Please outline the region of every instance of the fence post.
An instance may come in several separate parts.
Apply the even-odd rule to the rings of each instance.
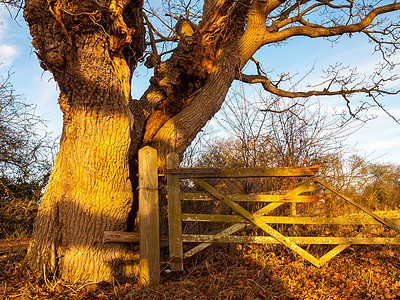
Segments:
[[[157,154],[157,150],[147,146],[139,150],[139,232],[140,240],[139,244],[140,250],[140,283],[148,285],[158,285],[160,281],[160,257],[159,234],[159,216],[158,193],[158,177]]]
[[[169,236],[169,242],[170,260],[171,258],[170,267],[171,271],[183,271],[183,253],[182,238],[181,211],[180,188],[180,181],[178,175],[167,175],[168,210]],[[171,169],[179,167],[179,155],[175,153],[170,153],[167,157],[167,169]]]

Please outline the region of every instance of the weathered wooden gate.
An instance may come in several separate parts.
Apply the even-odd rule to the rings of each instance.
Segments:
[[[158,207],[158,176],[167,176],[167,182],[170,266],[171,271],[183,271],[183,260],[194,255],[214,243],[259,243],[264,244],[279,243],[284,245],[317,267],[321,266],[352,244],[400,244],[400,237],[365,237],[377,225],[384,225],[400,234],[400,218],[384,218],[359,204],[318,179],[314,177],[319,168],[315,167],[301,168],[179,168],[179,158],[177,154],[173,153],[167,156],[167,168],[164,174],[157,174],[157,152],[148,146],[139,151],[139,233],[131,232],[119,232],[109,231],[105,232],[103,242],[139,242],[141,259],[140,265],[141,283],[154,285],[159,283],[160,275],[160,259]],[[307,181],[283,195],[269,195],[265,194],[247,195],[225,195],[204,180],[208,178],[256,178],[259,177],[310,177]],[[287,202],[293,206],[297,203],[323,202],[327,197],[323,195],[310,195],[319,187],[336,195],[365,213],[367,217],[352,217],[346,216],[328,217],[272,216],[268,214]],[[271,226],[272,224],[335,225],[363,225],[367,227],[353,237],[287,237]],[[181,203],[183,199],[197,201],[221,201],[231,208],[235,215],[197,214],[181,213]],[[232,225],[215,234],[182,234],[182,223],[187,221],[232,223]],[[321,257],[317,258],[298,245],[327,244],[338,245]],[[181,179],[190,179],[207,193],[181,193],[180,184]],[[234,234],[246,228],[249,224],[266,232],[269,236],[246,236]],[[260,209],[252,213],[237,203],[243,201],[268,203]],[[183,254],[183,243],[197,243],[199,244]]]
[[[367,225],[386,225],[400,234],[400,219],[389,219],[381,217],[318,179],[313,178],[319,167],[295,168],[178,168],[178,154],[169,154],[167,161],[167,177],[169,228],[169,239],[171,271],[178,271],[183,270],[183,259],[190,257],[209,246],[212,242],[225,243],[281,243],[317,267],[321,266],[352,244],[400,244],[400,238],[364,237],[373,227],[369,226],[354,237],[286,237],[270,226],[273,224],[308,224]],[[253,177],[312,177],[302,184],[284,195],[227,195],[223,194],[204,180],[206,178],[250,178]],[[327,198],[323,195],[303,195],[301,194],[315,191],[318,185],[340,197],[350,204],[365,212],[369,217],[330,217],[266,216],[280,206],[286,203],[305,203],[322,201]],[[195,200],[218,200],[229,206],[238,215],[192,214],[181,214],[181,203],[182,199]],[[232,225],[216,234],[182,234],[181,221],[220,222],[234,223]],[[318,259],[300,246],[308,244],[333,244],[337,246]],[[191,179],[207,193],[180,193],[180,179]],[[250,223],[266,232],[270,236],[238,236],[233,234],[245,228]],[[270,202],[265,206],[252,214],[236,202],[245,201]],[[201,243],[183,254],[183,246],[184,242],[196,242]]]

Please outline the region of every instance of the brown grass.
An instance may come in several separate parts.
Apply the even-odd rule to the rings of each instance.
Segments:
[[[102,283],[82,285],[69,285],[55,278],[45,278],[38,282],[29,271],[21,267],[20,261],[25,257],[23,252],[0,256],[0,299],[400,299],[400,275],[399,246],[352,246],[325,266],[318,269],[305,262],[284,248],[278,249],[272,252],[257,246],[250,247],[246,246],[242,248],[238,247],[231,257],[223,247],[215,247],[207,253],[202,253],[191,261],[185,262],[185,271],[181,273],[169,273],[163,272],[161,285],[153,287],[141,287],[137,283],[115,284]]]

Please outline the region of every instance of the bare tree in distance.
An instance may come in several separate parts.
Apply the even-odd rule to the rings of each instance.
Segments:
[[[337,167],[332,167],[330,178],[338,188],[353,196],[357,197],[363,204],[375,210],[397,210],[400,204],[400,181],[399,172],[400,165],[387,162],[377,162],[371,161],[364,157],[357,155],[352,155],[344,161],[338,163]]]
[[[28,180],[31,178],[34,180],[47,180],[51,170],[53,161],[52,156],[52,142],[46,133],[41,136],[39,126],[43,124],[44,120],[37,116],[33,105],[25,103],[21,95],[16,94],[10,80],[11,75],[9,73],[6,77],[0,77],[0,176],[15,180],[19,179]]]
[[[352,94],[361,93],[367,95],[376,105],[380,105],[378,95],[398,93],[384,88],[385,83],[395,80],[395,76],[383,71],[397,66],[390,61],[398,50],[399,22],[396,15],[388,19],[384,17],[400,9],[399,1],[385,2],[353,0],[330,1],[308,0],[303,1],[285,0],[244,1],[240,2],[229,0],[195,2],[191,1],[163,1],[163,7],[157,9],[139,0],[124,1],[26,0],[24,13],[41,66],[52,73],[60,89],[59,105],[63,113],[63,132],[54,168],[36,220],[32,241],[27,258],[28,264],[37,275],[44,271],[57,273],[67,281],[111,281],[115,278],[135,277],[137,262],[128,245],[101,243],[105,230],[131,230],[137,208],[137,153],[139,148],[149,145],[158,149],[160,169],[164,167],[165,156],[172,151],[182,154],[208,120],[219,110],[234,80],[260,85],[269,93],[286,98],[339,95],[348,103]],[[285,90],[281,84],[285,77],[284,69],[278,80],[272,80],[254,58],[257,51],[264,46],[275,45],[296,37],[313,38],[333,38],[357,33],[367,35],[383,57],[383,65],[369,78],[344,70],[332,69],[321,82],[306,90]],[[146,66],[155,69],[148,88],[137,101],[131,98],[131,80],[137,65],[143,59]],[[254,74],[244,74],[243,67],[252,60],[256,70]]]
[[[25,103],[23,96],[17,95],[11,83],[12,75],[10,73],[0,77],[0,239],[19,238],[28,236],[32,231],[33,222],[41,196],[48,180],[53,163],[54,140],[43,130],[44,120],[35,114],[35,105]]]
[[[351,151],[345,142],[348,137],[359,129],[361,125],[354,122],[343,124],[340,116],[328,112],[328,108],[323,106],[319,101],[308,99],[287,101],[282,102],[280,98],[274,98],[251,100],[241,93],[237,93],[225,103],[217,121],[228,133],[228,138],[236,140],[242,152],[237,158],[241,165],[247,167],[263,166],[278,167],[286,166],[291,167],[324,163],[332,154],[343,155]],[[264,110],[270,111],[267,115]]]
[[[219,114],[215,118],[218,124],[214,127],[222,127],[224,132],[216,130],[215,134],[199,134],[194,144],[189,147],[183,164],[198,167],[300,167],[316,165],[320,165],[319,177],[337,186],[337,182],[346,181],[350,177],[339,178],[342,173],[346,171],[341,169],[346,158],[354,149],[345,143],[352,134],[360,128],[361,124],[355,121],[343,124],[341,116],[333,113],[328,113],[328,108],[323,106],[320,102],[309,99],[282,101],[278,98],[263,98],[258,95],[247,95],[237,91],[224,105]],[[224,181],[224,186],[231,192],[241,193],[268,192],[276,193],[281,190],[285,191],[299,184],[298,180],[274,179],[256,180],[239,179]],[[270,114],[266,113],[258,107],[269,108]]]

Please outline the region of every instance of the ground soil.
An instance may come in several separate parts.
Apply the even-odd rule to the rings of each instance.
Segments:
[[[351,246],[323,267],[316,268],[283,248],[268,249],[244,246],[236,248],[230,256],[227,248],[216,247],[196,257],[191,261],[185,262],[185,271],[180,273],[170,273],[166,264],[162,273],[162,283],[158,286],[144,287],[134,282],[124,284],[116,282],[112,283],[67,284],[47,274],[45,278],[38,279],[24,267],[22,263],[25,253],[21,251],[0,255],[0,299],[164,299],[400,299],[400,263],[399,254],[400,246]]]

